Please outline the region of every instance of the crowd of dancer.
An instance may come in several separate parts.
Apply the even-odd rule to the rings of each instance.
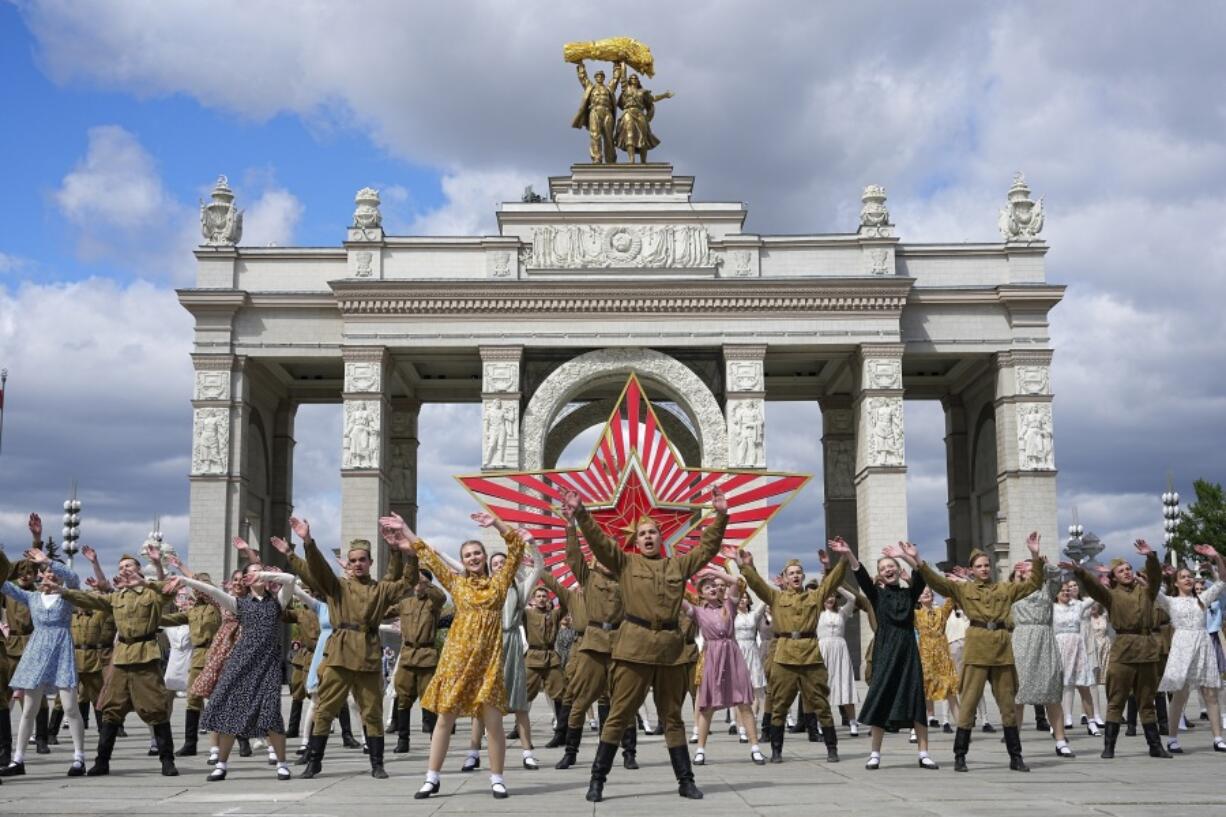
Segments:
[[[1075,704],[1087,733],[1102,740],[1101,758],[1114,758],[1120,733],[1135,734],[1138,717],[1151,758],[1183,753],[1180,736],[1198,723],[1183,716],[1192,692],[1199,694],[1214,751],[1226,752],[1218,694],[1226,667],[1222,641],[1223,556],[1205,544],[1194,549],[1205,561],[1196,568],[1163,566],[1152,549],[1139,540],[1140,573],[1124,558],[1093,571],[1075,563],[1048,564],[1036,533],[1026,542],[1032,559],[1015,564],[1006,581],[993,581],[993,559],[978,550],[948,574],[921,560],[913,544],[887,548],[871,572],[840,537],[819,552],[821,578],[807,582],[803,563],[791,559],[773,579],[760,574],[749,551],[734,550],[729,567],[715,568],[727,521],[727,501],[717,488],[700,541],[689,553],[667,555],[658,525],[645,516],[623,541],[600,527],[574,492],[562,495],[557,511],[567,522],[566,564],[576,581],[564,587],[546,567],[529,534],[481,512],[471,518],[501,534],[507,552],[490,555],[479,538],[462,543],[457,561],[430,547],[395,513],[378,520],[389,558],[382,579],[372,578],[372,542],[351,540],[334,566],[302,518],[288,521],[302,549],[278,537],[269,540],[283,567],[263,563],[255,548],[235,538],[242,565],[221,585],[154,547],[120,558],[116,574],[107,576],[92,548],[81,550],[93,573],[83,581],[44,549],[39,517],[30,515],[31,546],[15,564],[0,551],[5,637],[0,654],[0,781],[26,775],[28,745],[45,755],[65,724],[74,748],[68,776],[105,776],[130,711],[146,723],[162,775],[179,775],[176,758],[197,756],[200,733],[209,734],[207,781],[225,781],[234,747],[245,757],[262,740],[278,780],[321,776],[335,720],[344,746],[364,749],[374,778],[385,779],[385,728],[396,734],[395,754],[410,752],[410,709],[418,703],[430,746],[418,799],[436,796],[457,719],[472,719],[463,772],[481,769],[483,741],[492,797],[509,797],[505,774],[508,739],[519,740],[524,770],[540,769],[528,712],[542,692],[552,705],[553,729],[545,748],[561,750],[554,769],[576,766],[586,728],[598,729],[585,799],[600,801],[619,750],[624,769],[636,770],[639,730],[662,734],[681,797],[700,799],[693,769],[715,759],[710,735],[722,713],[752,765],[783,763],[785,735],[796,732],[824,745],[827,762],[838,762],[840,729],[853,739],[869,728],[867,770],[881,769],[886,734],[907,733],[921,769],[938,770],[928,742],[930,727],[953,733],[953,770],[967,772],[973,730],[995,733],[982,699],[990,684],[1011,769],[1026,772],[1020,731],[1028,707],[1035,707],[1037,728],[1050,732],[1056,757],[1070,759]],[[873,635],[863,670],[867,689],[860,701],[847,627],[862,612]],[[282,714],[286,624],[293,625],[288,659],[291,705],[288,725]],[[179,696],[185,700],[183,743],[175,750],[170,711]],[[98,733],[93,762],[87,766],[84,732],[92,705]],[[363,739],[353,736],[349,699],[355,701]],[[694,732],[684,729],[686,697],[693,705]],[[650,693],[658,729],[644,721]],[[291,764],[287,738],[302,740]],[[515,716],[515,731],[503,733],[507,714]],[[400,644],[385,662],[386,640]],[[9,709],[20,707],[15,736]]]

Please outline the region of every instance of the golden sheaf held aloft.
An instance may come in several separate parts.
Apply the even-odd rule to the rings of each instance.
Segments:
[[[563,46],[564,61],[572,63],[580,63],[586,60],[595,60],[626,64],[650,78],[654,76],[654,59],[650,49],[647,45],[629,37],[613,37],[599,40],[570,42]]]

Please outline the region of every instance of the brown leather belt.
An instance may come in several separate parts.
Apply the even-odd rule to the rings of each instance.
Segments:
[[[118,639],[122,644],[129,645],[157,640],[156,639],[156,634],[147,634],[145,635],[133,638],[127,638],[123,636],[119,636]]]
[[[678,630],[679,626],[677,621],[651,622],[630,614],[624,614],[624,620],[653,631],[674,631]]]
[[[86,644],[77,646],[79,649],[88,650],[99,650],[113,648],[113,643],[97,643],[95,644]]]
[[[787,632],[778,632],[774,633],[774,637],[778,638],[799,640],[812,638],[816,640],[817,636],[816,631],[791,631]]]
[[[407,642],[402,646],[419,649],[422,648],[432,648],[436,645],[434,640],[428,640],[430,641],[416,642]]]
[[[607,632],[610,631],[615,631],[620,627],[622,622],[613,623],[597,621],[589,622],[588,627],[594,627]]]
[[[969,626],[990,631],[1004,630],[1005,631],[1012,631],[1013,627],[1005,622],[997,621],[986,622],[977,620],[970,620]]]

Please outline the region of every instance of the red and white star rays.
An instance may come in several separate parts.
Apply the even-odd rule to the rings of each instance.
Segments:
[[[489,512],[505,522],[531,531],[549,569],[567,587],[576,582],[565,562],[566,524],[558,510],[564,490],[576,490],[604,532],[628,550],[634,550],[633,534],[640,517],[649,516],[658,524],[667,552],[685,554],[699,543],[702,531],[715,517],[710,504],[712,487],[719,486],[728,498],[729,520],[724,539],[724,551],[712,561],[722,566],[726,554],[744,545],[809,481],[809,475],[758,471],[716,470],[686,467],[661,428],[655,412],[635,375],[631,374],[586,467],[580,469],[490,473],[456,477]]]

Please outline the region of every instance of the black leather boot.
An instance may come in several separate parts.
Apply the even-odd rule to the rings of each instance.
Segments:
[[[63,723],[65,714],[63,708],[56,708],[52,710],[48,719],[47,730],[47,740],[50,745],[58,745],[58,734]]]
[[[1159,692],[1155,697],[1154,703],[1157,716],[1157,721],[1160,734],[1165,735],[1170,735],[1167,700],[1165,693]]]
[[[431,711],[422,708],[421,720],[422,722],[422,732],[432,734],[434,730],[437,719],[437,714]]]
[[[599,704],[598,702],[597,708],[598,728],[598,732],[603,730],[604,724],[608,716],[610,709],[610,704]],[[662,720],[658,725],[662,729],[663,725]]]
[[[624,730],[621,742],[621,746],[623,754],[623,767],[629,770],[635,770],[640,769],[636,759],[637,749],[637,729],[634,727],[629,727]]]
[[[179,772],[175,767],[173,737],[169,721],[154,725],[154,733],[157,744],[158,754],[161,764],[161,775],[169,777],[178,776]]]
[[[44,701],[42,706],[36,714],[35,725],[35,742],[37,754],[50,754],[48,735],[48,711]],[[23,705],[28,705],[28,698]]]
[[[90,707],[91,705],[89,701],[81,701],[78,705],[82,721],[83,729],[89,730],[89,719]]]
[[[798,703],[796,720],[795,725],[786,727],[788,733],[797,734],[802,733],[806,731],[806,719],[802,704]],[[785,725],[786,723],[786,715],[785,717]]]
[[[293,700],[291,704],[291,709],[285,737],[289,739],[300,737],[300,727],[303,704],[303,700]]]
[[[309,739],[307,751],[305,768],[299,776],[300,778],[309,779],[313,778],[322,771],[322,762],[328,740],[328,735],[316,735],[312,734]]]
[[[1036,726],[1036,731],[1045,732],[1049,732],[1051,727],[1046,716],[1046,711],[1044,706],[1040,705],[1034,705],[1034,710]]]
[[[1107,722],[1104,728],[1104,747],[1100,757],[1103,759],[1111,759],[1115,757],[1115,749],[1120,730],[1120,723],[1116,722]]]
[[[1010,758],[1010,769],[1015,771],[1024,772],[1030,771],[1023,758],[1019,727],[1013,726],[1003,726],[1005,744]]]
[[[368,736],[367,741],[371,770],[371,777],[377,779],[387,779],[388,775],[384,768],[384,760],[385,736]]]
[[[971,730],[960,727],[956,730],[953,749],[955,761],[954,772],[967,772],[966,758],[971,740]]]
[[[12,755],[12,736],[10,714],[9,710],[0,710],[0,768],[6,767],[11,763]]]
[[[772,725],[769,729],[769,737],[771,749],[770,763],[784,763],[783,758],[782,751],[785,735],[785,725],[776,726]]]
[[[703,798],[703,794],[695,784],[688,746],[669,747],[669,755],[671,764],[678,783],[678,795],[684,798],[697,800]]]
[[[176,756],[183,757],[196,756],[198,748],[198,742],[199,724],[201,715],[200,710],[188,709],[185,714],[184,741],[182,747],[176,752]]]
[[[337,718],[341,728],[342,744],[345,748],[360,748],[361,744],[356,741],[353,734],[351,720],[347,703],[342,707],[338,713]]]
[[[103,721],[98,724],[99,735],[94,764],[87,770],[87,776],[102,776],[109,775],[109,762],[111,758],[118,733],[119,725]]]
[[[589,802],[601,802],[603,798],[603,788],[617,751],[619,745],[601,741],[598,745],[591,769],[591,775],[587,792],[584,798]]]
[[[238,737],[236,741],[239,748],[239,757],[250,757],[252,754],[252,750],[250,738]]]
[[[555,724],[553,735],[549,742],[545,743],[545,748],[556,748],[564,744],[566,736],[566,724],[569,717],[570,707],[563,705],[560,700],[554,700]]]
[[[577,727],[567,727],[564,745],[564,752],[562,756],[556,764],[554,768],[560,770],[568,769],[576,763],[577,759],[577,753],[581,740],[583,732],[583,725]]]
[[[1149,749],[1149,756],[1153,758],[1166,758],[1168,759],[1173,757],[1162,744],[1159,732],[1159,724],[1155,723],[1142,724],[1145,739]]]
[[[837,732],[833,725],[823,726],[822,735],[827,751],[827,757],[826,759],[828,763],[837,763],[840,759],[838,753],[838,739]]]
[[[1138,706],[1135,696],[1129,696],[1125,709],[1125,736],[1131,737],[1137,735]]]
[[[820,728],[818,717],[815,713],[806,713],[805,720],[805,725],[809,742],[817,743],[821,741],[823,733],[828,730]]]
[[[411,709],[408,707],[403,707],[397,710],[397,741],[393,751],[396,753],[407,753],[410,749],[410,738],[411,726],[410,719]]]

